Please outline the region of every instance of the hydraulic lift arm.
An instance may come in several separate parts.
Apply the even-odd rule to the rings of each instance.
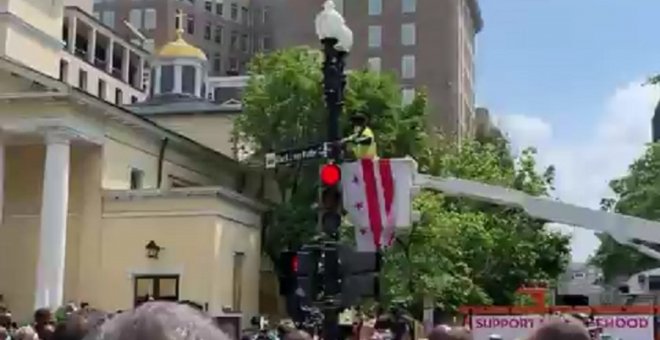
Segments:
[[[643,241],[649,243],[660,244],[660,223],[635,217],[603,211],[580,207],[549,198],[532,196],[523,192],[473,181],[451,178],[443,178],[420,174],[415,174],[413,181],[413,185],[419,188],[436,190],[450,196],[465,197],[504,206],[516,207],[522,209],[531,216],[548,221],[581,227],[597,232],[607,233],[620,243],[631,246],[647,256],[660,260],[660,252],[634,241]]]

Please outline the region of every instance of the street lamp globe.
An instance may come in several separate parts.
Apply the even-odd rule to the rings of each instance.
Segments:
[[[349,52],[353,45],[353,33],[345,23],[345,21],[341,14],[336,10],[334,0],[328,0],[323,4],[323,9],[316,17],[315,22],[316,32],[319,40],[323,41],[327,39],[333,39],[337,40],[335,47],[338,50],[344,52]]]

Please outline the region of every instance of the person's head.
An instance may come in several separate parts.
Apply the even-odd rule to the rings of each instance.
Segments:
[[[362,112],[354,112],[351,116],[350,120],[354,130],[354,132],[357,132],[367,126],[368,120],[366,114]]]
[[[0,312],[0,327],[6,328],[7,329],[11,328],[12,321],[12,317],[10,313],[8,312]]]
[[[168,302],[148,302],[131,311],[126,311],[105,322],[96,332],[90,333],[86,339],[107,340],[139,340],[143,339],[158,340],[184,340],[188,339],[203,340],[229,340],[228,336],[217,327],[214,321],[199,311],[187,305]]]
[[[10,334],[7,328],[3,327],[0,327],[0,340],[10,339],[9,338]]]
[[[90,329],[88,322],[81,314],[76,312],[68,315],[67,319],[57,325],[54,332],[53,336],[53,340],[82,340],[86,336]]]
[[[26,326],[19,328],[15,333],[13,339],[18,340],[39,340],[39,338],[35,330],[30,326]]]
[[[528,340],[552,340],[556,339],[567,340],[590,340],[589,334],[586,328],[578,322],[559,320],[554,320],[546,323],[536,330]]]
[[[303,331],[298,330],[294,330],[294,331],[289,332],[285,335],[284,340],[312,340],[312,337],[307,333]]]
[[[49,308],[41,308],[37,310],[36,310],[34,314],[34,321],[37,325],[42,326],[46,324],[48,324],[52,322],[52,314]]]
[[[473,339],[472,335],[469,330],[463,327],[459,327],[451,328],[447,326],[443,325],[434,328],[430,333],[428,337],[429,340],[471,340]]]

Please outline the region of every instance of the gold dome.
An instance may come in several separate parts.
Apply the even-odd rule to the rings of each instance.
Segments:
[[[206,61],[207,58],[204,52],[198,48],[188,43],[183,39],[182,35],[177,31],[177,39],[173,41],[166,44],[160,48],[157,54],[158,57],[171,58],[195,58],[200,59]]]

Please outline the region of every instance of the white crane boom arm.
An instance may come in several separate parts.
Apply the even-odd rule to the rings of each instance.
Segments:
[[[532,217],[554,222],[585,228],[597,232],[605,232],[612,236],[617,242],[631,246],[650,257],[660,260],[660,252],[643,245],[633,243],[633,240],[640,240],[651,243],[660,244],[660,223],[626,215],[580,207],[545,197],[535,197],[520,191],[481,183],[474,181],[451,178],[443,178],[420,174],[416,174],[413,181],[415,186],[422,188],[436,190],[450,196],[466,197],[499,205],[521,208]]]

